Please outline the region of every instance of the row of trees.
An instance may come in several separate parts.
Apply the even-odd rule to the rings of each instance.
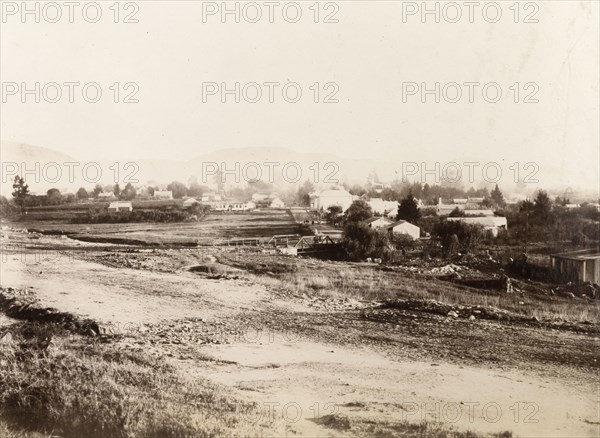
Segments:
[[[102,209],[91,209],[84,214],[75,216],[72,220],[75,223],[86,224],[109,223],[133,223],[150,222],[171,223],[193,221],[199,221],[210,212],[210,207],[206,205],[197,204],[185,210],[174,209],[165,207],[149,209],[139,209],[129,212],[108,212]]]
[[[477,189],[472,187],[466,190],[452,186],[444,185],[434,185],[394,181],[391,185],[383,188],[379,185],[375,185],[368,182],[365,186],[344,184],[344,188],[354,195],[381,198],[387,201],[400,201],[411,194],[416,198],[422,200],[425,205],[433,205],[437,204],[439,199],[468,198],[485,198],[488,207],[502,207],[506,204],[502,193],[497,184],[491,192],[485,187]]]

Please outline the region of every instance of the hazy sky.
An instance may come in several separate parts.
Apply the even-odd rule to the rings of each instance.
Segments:
[[[440,23],[435,23],[435,16],[405,15],[413,6],[412,2],[388,1],[319,2],[319,23],[315,23],[315,1],[298,2],[303,16],[294,24],[295,8],[287,5],[287,21],[281,10],[290,2],[277,2],[271,24],[268,7],[258,1],[263,17],[258,23],[249,23],[257,13],[253,5],[243,10],[239,24],[231,14],[223,24],[220,14],[202,17],[216,3],[193,1],[154,1],[120,5],[119,23],[114,23],[113,2],[101,2],[102,18],[96,23],[89,23],[82,17],[82,1],[70,24],[66,5],[61,8],[62,20],[52,23],[56,10],[41,11],[40,24],[32,16],[10,15],[13,4],[20,8],[22,2],[3,2],[0,75],[4,89],[1,110],[1,139],[49,147],[81,159],[188,158],[221,148],[263,146],[401,161],[408,160],[534,162],[555,168],[561,180],[591,186],[597,183],[599,160],[599,1],[551,1],[520,3],[518,24],[512,2],[499,2],[503,16],[494,24],[495,8],[482,12],[483,2],[474,10],[473,23],[469,22],[469,10],[460,1],[462,20],[450,24],[457,11],[440,4]],[[103,91],[98,104],[84,101],[80,86],[75,88],[74,103],[68,101],[68,86],[61,85],[62,99],[57,103],[35,102],[32,94],[22,104],[21,82],[33,89],[34,83],[97,82]],[[235,102],[232,94],[224,104],[219,94],[202,99],[204,83],[260,83],[263,96],[259,103]],[[403,97],[403,83],[447,84],[460,83],[463,97],[457,104],[430,95],[424,104],[419,93]],[[497,82],[504,94],[498,103],[486,102],[481,92],[484,83]],[[282,96],[282,86],[291,81],[300,85],[303,97],[296,103],[287,103]],[[136,103],[114,103],[113,83],[120,83],[120,102],[134,87],[123,88],[128,81],[137,84]],[[477,82],[473,102],[469,102],[467,82]],[[275,82],[274,103],[269,103],[267,82]],[[20,84],[16,95],[9,94],[8,82]],[[334,90],[338,103],[321,102]],[[320,84],[319,103],[314,103],[314,83]],[[139,23],[122,23],[131,11]],[[446,99],[454,99],[456,87],[448,87]],[[95,10],[88,7],[86,17],[93,21]],[[519,83],[519,103],[515,103],[515,83]],[[523,103],[530,93],[539,103]],[[254,99],[255,89],[249,87],[247,98]],[[328,14],[339,22],[323,23]],[[55,92],[49,86],[47,98],[52,99]],[[527,17],[539,23],[524,23]],[[486,97],[494,98],[493,87]],[[290,99],[296,93],[288,87]]]

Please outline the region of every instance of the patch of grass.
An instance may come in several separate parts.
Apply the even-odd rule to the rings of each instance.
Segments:
[[[249,436],[263,435],[265,424],[249,423],[242,414],[249,411],[253,405],[236,401],[220,387],[203,380],[190,381],[178,373],[174,367],[141,351],[115,350],[114,345],[95,342],[88,338],[72,335],[50,324],[18,323],[9,327],[13,339],[3,343],[0,353],[0,437],[28,437],[57,435],[63,437],[136,437],[163,438],[244,435]],[[274,424],[268,424],[269,431],[274,428]]]
[[[424,437],[431,438],[512,438],[512,432],[508,431],[492,434],[482,434],[469,431],[457,431],[448,426],[438,423],[425,422],[419,423],[410,423],[405,421],[400,423],[375,421],[364,419],[351,419],[343,415],[337,414],[335,415],[327,415],[314,420],[318,424],[336,430],[346,432],[351,432],[355,435],[360,436],[369,436],[381,438],[393,438],[397,437],[410,438],[420,438]]]
[[[360,300],[433,299],[449,305],[459,305],[493,307],[529,317],[537,317],[544,320],[560,320],[574,322],[590,321],[595,324],[600,323],[600,307],[593,301],[586,301],[582,299],[569,299],[557,296],[552,297],[528,291],[522,294],[475,288],[420,275],[384,270],[377,266],[368,266],[342,262],[318,261],[313,259],[293,258],[242,251],[234,253],[222,253],[218,255],[222,262],[246,270],[246,278],[269,287],[278,287],[291,290],[298,294],[319,295],[334,298],[346,297]]]

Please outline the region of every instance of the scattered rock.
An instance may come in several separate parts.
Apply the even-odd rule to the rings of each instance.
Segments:
[[[448,314],[448,316],[456,318],[459,316],[457,312],[453,311],[450,311]]]
[[[476,319],[474,315],[470,315],[469,318],[470,321],[472,321]]]

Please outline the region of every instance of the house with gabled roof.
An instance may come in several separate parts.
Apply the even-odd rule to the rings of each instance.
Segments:
[[[370,228],[375,229],[383,229],[392,224],[393,224],[393,221],[384,217],[374,217],[365,221],[365,222]]]
[[[399,220],[387,226],[386,229],[390,235],[390,237],[396,234],[401,234],[408,235],[416,240],[420,238],[420,227],[417,226],[407,221],[403,220]]]

